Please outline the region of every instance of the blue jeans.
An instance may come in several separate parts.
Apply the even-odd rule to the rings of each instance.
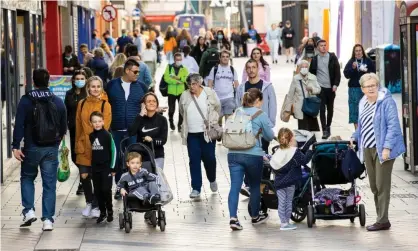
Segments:
[[[22,204],[24,208],[22,212],[24,216],[31,209],[35,210],[34,203],[34,198],[35,190],[34,181],[38,174],[38,165],[40,168],[43,188],[42,197],[42,221],[48,219],[54,222],[53,216],[55,215],[56,201],[56,194],[57,172],[59,163],[58,158],[58,146],[44,147],[32,146],[29,148],[23,149],[24,159],[21,165],[21,192]]]
[[[237,218],[238,199],[244,176],[248,179],[248,184],[250,188],[250,197],[251,213],[251,217],[255,217],[259,215],[260,200],[261,198],[260,191],[260,187],[262,175],[263,165],[263,157],[254,155],[235,153],[228,153],[228,163],[230,171],[231,187],[228,199],[228,205],[231,218]]]
[[[206,171],[206,175],[209,181],[212,182],[216,181],[216,165],[215,146],[215,142],[207,142],[205,141],[203,133],[188,133],[187,140],[187,146],[189,158],[189,162],[191,178],[191,185],[193,190],[201,191],[202,181],[201,162],[203,161],[204,166]]]
[[[124,171],[123,168],[123,164],[124,160],[121,159],[120,150],[120,144],[122,140],[124,138],[129,136],[127,131],[111,131],[112,135],[116,148],[117,153],[116,155],[115,172],[116,170],[115,181],[116,185],[119,181]],[[128,142],[126,142],[125,146],[136,143],[136,136],[133,136],[129,138]]]

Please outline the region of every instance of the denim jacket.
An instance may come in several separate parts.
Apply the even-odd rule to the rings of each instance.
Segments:
[[[388,89],[381,87],[379,90],[374,119],[373,124],[377,151],[380,162],[382,163],[382,153],[384,148],[390,149],[390,154],[389,159],[394,159],[396,158],[405,152],[405,147],[399,120],[396,103]],[[359,149],[359,158],[363,163],[363,146],[361,140],[360,133],[362,129],[361,121],[359,119],[358,128],[351,137],[358,143]],[[367,99],[365,95],[361,100],[359,106],[359,114],[361,114]]]

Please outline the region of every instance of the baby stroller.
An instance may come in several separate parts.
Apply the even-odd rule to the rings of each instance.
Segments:
[[[119,225],[120,229],[124,228],[126,233],[130,232],[132,228],[132,212],[148,213],[150,221],[153,227],[159,226],[161,231],[165,231],[166,221],[165,213],[162,209],[162,206],[169,203],[173,198],[170,188],[161,169],[157,168],[156,167],[154,155],[154,150],[152,150],[147,146],[141,143],[135,143],[126,147],[125,144],[129,138],[126,138],[121,141],[121,150],[120,152],[123,163],[124,170],[127,171],[125,156],[130,152],[138,152],[143,157],[142,168],[146,169],[150,172],[158,175],[160,180],[160,187],[161,203],[154,205],[152,205],[139,199],[134,194],[129,194],[123,197],[123,213],[119,213]],[[151,141],[151,149],[153,145]]]
[[[351,187],[348,191],[336,188],[327,188],[315,193],[313,184],[311,181],[311,192],[312,196],[309,204],[307,207],[307,223],[310,229],[317,219],[329,220],[346,219],[350,219],[351,222],[354,222],[355,218],[359,216],[360,225],[364,226],[366,222],[365,213],[365,208],[364,204],[359,204],[361,198],[357,192],[355,179],[348,180],[344,174],[341,167],[345,152],[350,148],[350,141],[327,141],[313,144],[314,154],[312,160],[312,173],[310,180],[317,179],[321,185],[334,185],[351,183]],[[323,199],[331,197],[333,199]]]
[[[311,191],[310,187],[311,169],[305,165],[302,170],[302,178],[295,188],[295,194],[293,200],[293,206],[291,218],[293,222],[301,222],[307,217],[307,207],[311,201]],[[278,200],[275,187],[274,186],[274,180],[271,180],[271,174],[272,170],[269,162],[264,162],[263,177],[261,181],[261,190],[260,211],[267,213],[268,209],[273,209],[277,210]],[[305,130],[294,130],[293,132],[299,148],[304,154],[308,150],[310,146],[316,142],[316,138],[314,134]],[[272,148],[273,154],[279,149],[279,145]],[[251,211],[250,202],[248,206],[249,214]],[[314,187],[319,187],[318,182],[315,182],[316,186]]]

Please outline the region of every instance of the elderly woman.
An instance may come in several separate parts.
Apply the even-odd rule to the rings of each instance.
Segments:
[[[204,124],[206,119],[210,125],[217,125],[221,108],[220,102],[214,90],[208,87],[202,86],[203,79],[199,74],[193,73],[188,76],[187,81],[188,89],[182,93],[179,104],[179,112],[184,119],[181,134],[184,146],[187,144],[189,159],[192,191],[189,198],[196,198],[200,197],[202,182],[201,164],[202,160],[206,171],[206,175],[210,183],[210,189],[215,193],[218,189],[216,179],[216,165],[215,146],[216,140],[211,140],[208,136],[208,132],[209,128]]]
[[[405,152],[405,147],[399,121],[396,103],[391,94],[386,88],[379,86],[379,77],[374,73],[366,73],[360,79],[360,84],[364,95],[359,104],[359,114],[358,127],[350,140],[358,142],[360,160],[365,163],[368,174],[370,186],[374,197],[377,215],[376,223],[367,227],[367,231],[373,231],[388,230],[391,226],[388,217],[388,213],[390,197],[392,168],[396,158]]]
[[[291,102],[292,100],[294,116],[298,121],[298,129],[301,130],[316,131],[320,131],[320,130],[317,118],[312,117],[303,113],[302,109],[304,97],[308,97],[316,95],[320,93],[321,89],[318,83],[315,75],[309,73],[309,62],[305,60],[301,60],[299,64],[300,72],[294,76],[293,80],[288,93],[288,98]]]

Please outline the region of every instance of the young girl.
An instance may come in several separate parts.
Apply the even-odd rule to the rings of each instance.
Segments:
[[[275,180],[274,185],[277,190],[278,202],[278,212],[281,223],[280,230],[293,230],[297,228],[294,224],[289,223],[292,211],[292,202],[295,190],[295,185],[302,177],[302,166],[306,165],[311,160],[313,152],[309,150],[304,154],[297,148],[297,144],[292,131],[287,128],[281,128],[278,134],[278,139],[280,146],[279,150],[273,155],[270,164],[275,174]]]

